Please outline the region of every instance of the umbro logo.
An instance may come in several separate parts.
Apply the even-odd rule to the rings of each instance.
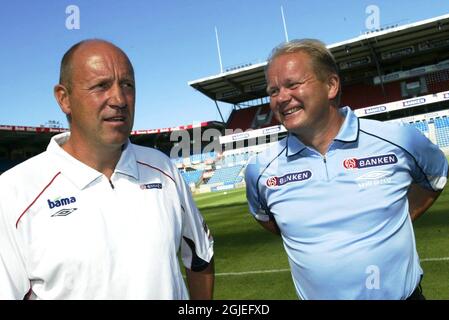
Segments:
[[[52,215],[51,216],[51,217],[62,216],[66,216],[70,214],[76,210],[78,209],[76,208],[70,208],[68,209],[62,209]]]

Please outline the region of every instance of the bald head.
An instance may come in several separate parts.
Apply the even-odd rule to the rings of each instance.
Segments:
[[[95,52],[100,50],[105,49],[117,52],[123,56],[129,64],[130,70],[134,73],[132,65],[129,59],[125,53],[119,48],[112,43],[104,40],[98,39],[87,39],[79,42],[72,46],[64,55],[61,62],[59,83],[67,88],[68,92],[71,92],[72,80],[74,67],[78,62],[80,56],[85,56],[85,54],[95,54]]]

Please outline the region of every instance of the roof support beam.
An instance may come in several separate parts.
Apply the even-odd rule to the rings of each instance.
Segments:
[[[224,124],[225,122],[225,121],[222,114],[217,102],[218,101],[214,99],[215,104],[218,111],[221,119]]]
[[[372,56],[376,66],[377,73],[380,79],[380,83],[384,99],[387,99],[387,95],[385,89],[383,79],[380,65],[379,60],[377,54],[374,49],[370,41],[368,43],[369,50],[370,48],[371,56]]]

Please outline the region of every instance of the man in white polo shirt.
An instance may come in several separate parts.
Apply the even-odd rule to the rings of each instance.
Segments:
[[[169,159],[159,151],[131,144],[128,138],[133,125],[135,96],[134,70],[124,51],[110,43],[102,40],[86,40],[75,45],[64,55],[61,65],[60,83],[54,89],[55,97],[70,123],[70,131],[53,137],[46,151],[0,175],[0,299],[189,299],[212,299],[214,278],[212,237],[182,178]],[[184,283],[177,256],[179,249],[185,266],[189,291]]]

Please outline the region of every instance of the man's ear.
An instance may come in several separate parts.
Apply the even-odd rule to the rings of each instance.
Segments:
[[[335,99],[337,96],[339,91],[340,85],[340,80],[337,74],[330,74],[328,78],[328,85],[329,89],[328,94],[328,99],[331,100]]]
[[[69,99],[69,94],[68,89],[64,86],[60,84],[57,84],[54,88],[54,95],[62,111],[68,116],[70,116],[71,112],[71,107]]]

